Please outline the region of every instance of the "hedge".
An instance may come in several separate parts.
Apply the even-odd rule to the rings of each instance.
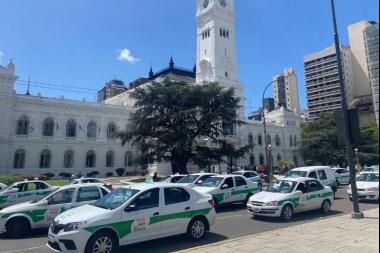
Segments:
[[[0,183],[2,183],[6,185],[9,185],[15,183],[15,182],[24,181],[24,177],[20,175],[15,175],[11,176],[5,175],[0,175]]]
[[[41,175],[45,175],[47,178],[48,179],[52,178],[56,175],[52,173],[45,173]]]
[[[116,168],[116,172],[119,176],[123,176],[124,172],[125,174],[125,169],[123,168],[118,168],[117,170]]]

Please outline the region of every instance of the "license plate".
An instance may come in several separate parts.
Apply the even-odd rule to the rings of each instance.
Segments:
[[[260,209],[256,208],[253,208],[252,211],[255,212],[260,212]]]
[[[55,242],[55,238],[54,235],[49,234],[48,236],[48,240],[53,243]]]

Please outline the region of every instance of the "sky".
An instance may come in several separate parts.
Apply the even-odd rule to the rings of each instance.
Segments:
[[[172,54],[176,66],[192,69],[196,60],[196,0],[165,0],[161,1],[145,0],[119,0],[111,1],[89,0],[35,0],[31,1],[19,0],[0,0],[0,65],[5,66],[12,57],[19,78],[15,86],[16,93],[25,94],[29,76],[31,96],[40,92],[44,97],[58,97],[62,95],[67,99],[95,101],[97,92],[110,80],[115,78],[123,80],[126,84],[141,77],[147,77],[151,64],[155,72],[167,67]],[[307,109],[306,95],[304,83],[303,60],[304,56],[320,51],[332,45],[334,41],[330,0],[235,0],[235,32],[239,79],[246,88],[244,93],[246,113],[259,109],[263,92],[274,76],[283,72],[285,68],[293,67],[298,77],[298,86],[301,109]],[[335,0],[335,5],[340,43],[348,46],[347,26],[365,19],[379,21],[379,2],[375,0]],[[274,97],[273,88],[266,90],[265,97]]]

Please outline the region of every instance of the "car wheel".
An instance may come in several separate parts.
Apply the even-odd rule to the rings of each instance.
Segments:
[[[244,202],[245,207],[246,207],[248,203],[251,196],[253,196],[253,194],[248,194]]]
[[[195,241],[203,239],[206,233],[206,225],[205,218],[199,217],[195,217],[195,218],[191,220],[188,226],[187,233],[187,234],[190,239]]]
[[[293,214],[293,209],[291,205],[289,204],[285,205],[282,209],[281,213],[281,217],[283,220],[288,221],[292,218]]]
[[[262,189],[262,184],[260,182],[258,185],[258,189],[261,193]]]
[[[114,237],[111,233],[104,231],[105,232],[100,231],[90,238],[86,246],[85,253],[113,253],[117,252],[117,248],[118,248],[116,241]]]
[[[324,200],[322,204],[321,209],[322,213],[326,214],[330,212],[331,205],[329,200]]]
[[[18,217],[17,218],[13,218],[6,223],[6,230],[7,234],[13,238],[20,238],[24,236],[29,232],[30,226],[29,222],[26,218]]]

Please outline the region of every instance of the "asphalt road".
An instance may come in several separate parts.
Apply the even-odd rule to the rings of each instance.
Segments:
[[[278,219],[264,218],[257,218],[253,219],[251,215],[246,212],[245,206],[238,204],[223,207],[218,210],[216,223],[203,241],[199,242],[190,242],[183,236],[178,236],[125,246],[120,249],[120,253],[128,252],[139,253],[166,253],[217,242],[224,240],[263,232],[309,222],[312,221],[350,213],[352,210],[352,202],[348,200],[346,192],[346,186],[342,185],[337,192],[335,202],[329,215],[323,215],[317,211],[298,214],[296,214],[291,222],[284,222]],[[14,240],[9,238],[4,234],[0,232],[0,253],[52,253],[45,245],[47,241],[47,230],[34,230],[31,235],[26,238]],[[378,208],[379,204],[369,201],[360,201],[360,210],[363,211]]]

